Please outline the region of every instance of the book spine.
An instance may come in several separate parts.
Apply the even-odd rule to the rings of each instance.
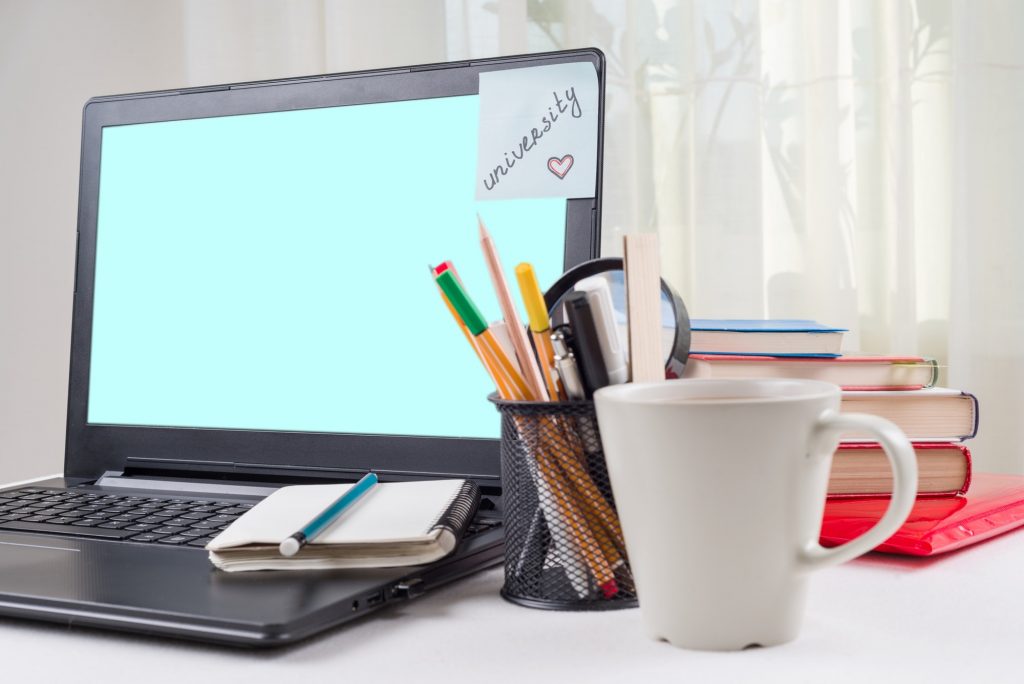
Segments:
[[[468,527],[479,505],[481,496],[479,488],[474,482],[466,480],[449,502],[438,518],[428,529],[428,534],[440,530],[447,530],[455,536],[456,540],[460,538]]]
[[[969,434],[962,437],[959,439],[964,440],[975,437],[977,434],[979,423],[979,403],[975,395],[964,391],[962,394],[971,400],[973,407],[973,426],[972,430]]]
[[[966,465],[966,472],[964,482],[961,488],[957,493],[960,494],[966,494],[971,484],[973,472],[973,461],[972,456],[968,448],[962,445],[958,446],[965,459]]]

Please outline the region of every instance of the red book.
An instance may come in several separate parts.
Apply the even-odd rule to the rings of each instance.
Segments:
[[[982,541],[1024,525],[1024,476],[981,473],[975,475],[968,494],[945,498],[919,498],[906,522],[893,536],[874,550],[879,552],[917,556],[929,556],[954,550]],[[821,532],[821,543],[826,546],[835,546],[863,534],[882,517],[890,501],[886,498],[848,498],[826,501]]]
[[[843,356],[835,358],[758,356],[748,355],[714,355],[694,353],[688,357],[684,378],[790,378],[819,380],[833,383],[849,390],[902,390],[919,389],[932,386],[937,381],[938,369],[936,360],[913,356]]]
[[[875,443],[843,443],[834,454],[827,494],[831,497],[868,496],[890,496],[892,491],[892,470],[888,460],[880,446]],[[971,481],[971,458],[969,450],[961,444],[928,442],[913,444],[918,463],[918,496],[953,496],[967,491]]]

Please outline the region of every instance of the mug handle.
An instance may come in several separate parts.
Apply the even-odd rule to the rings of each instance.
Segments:
[[[811,570],[846,562],[871,550],[893,535],[906,520],[915,502],[918,478],[916,456],[910,443],[902,431],[890,421],[873,415],[840,413],[828,409],[819,417],[812,429],[809,458],[815,458],[832,452],[840,433],[854,431],[873,433],[889,459],[893,474],[893,493],[888,507],[882,518],[863,535],[831,549],[821,546],[816,535],[799,553],[799,562],[806,569]]]

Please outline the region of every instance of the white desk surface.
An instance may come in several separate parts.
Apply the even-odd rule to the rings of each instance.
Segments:
[[[249,651],[0,618],[0,651],[4,681],[34,681],[175,682],[301,682],[506,682],[770,682],[1024,682],[1024,581],[1024,529],[935,559],[912,559],[873,554],[840,567],[823,570],[813,578],[802,636],[788,645],[733,653],[705,653],[680,650],[644,637],[637,609],[586,614],[540,611],[509,604],[497,596],[503,577],[500,568],[488,570],[451,586],[290,647],[264,651]]]

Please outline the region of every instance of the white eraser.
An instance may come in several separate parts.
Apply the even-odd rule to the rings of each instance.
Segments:
[[[282,541],[278,548],[281,555],[288,557],[294,556],[298,552],[300,545],[298,541],[293,537],[290,537]]]

